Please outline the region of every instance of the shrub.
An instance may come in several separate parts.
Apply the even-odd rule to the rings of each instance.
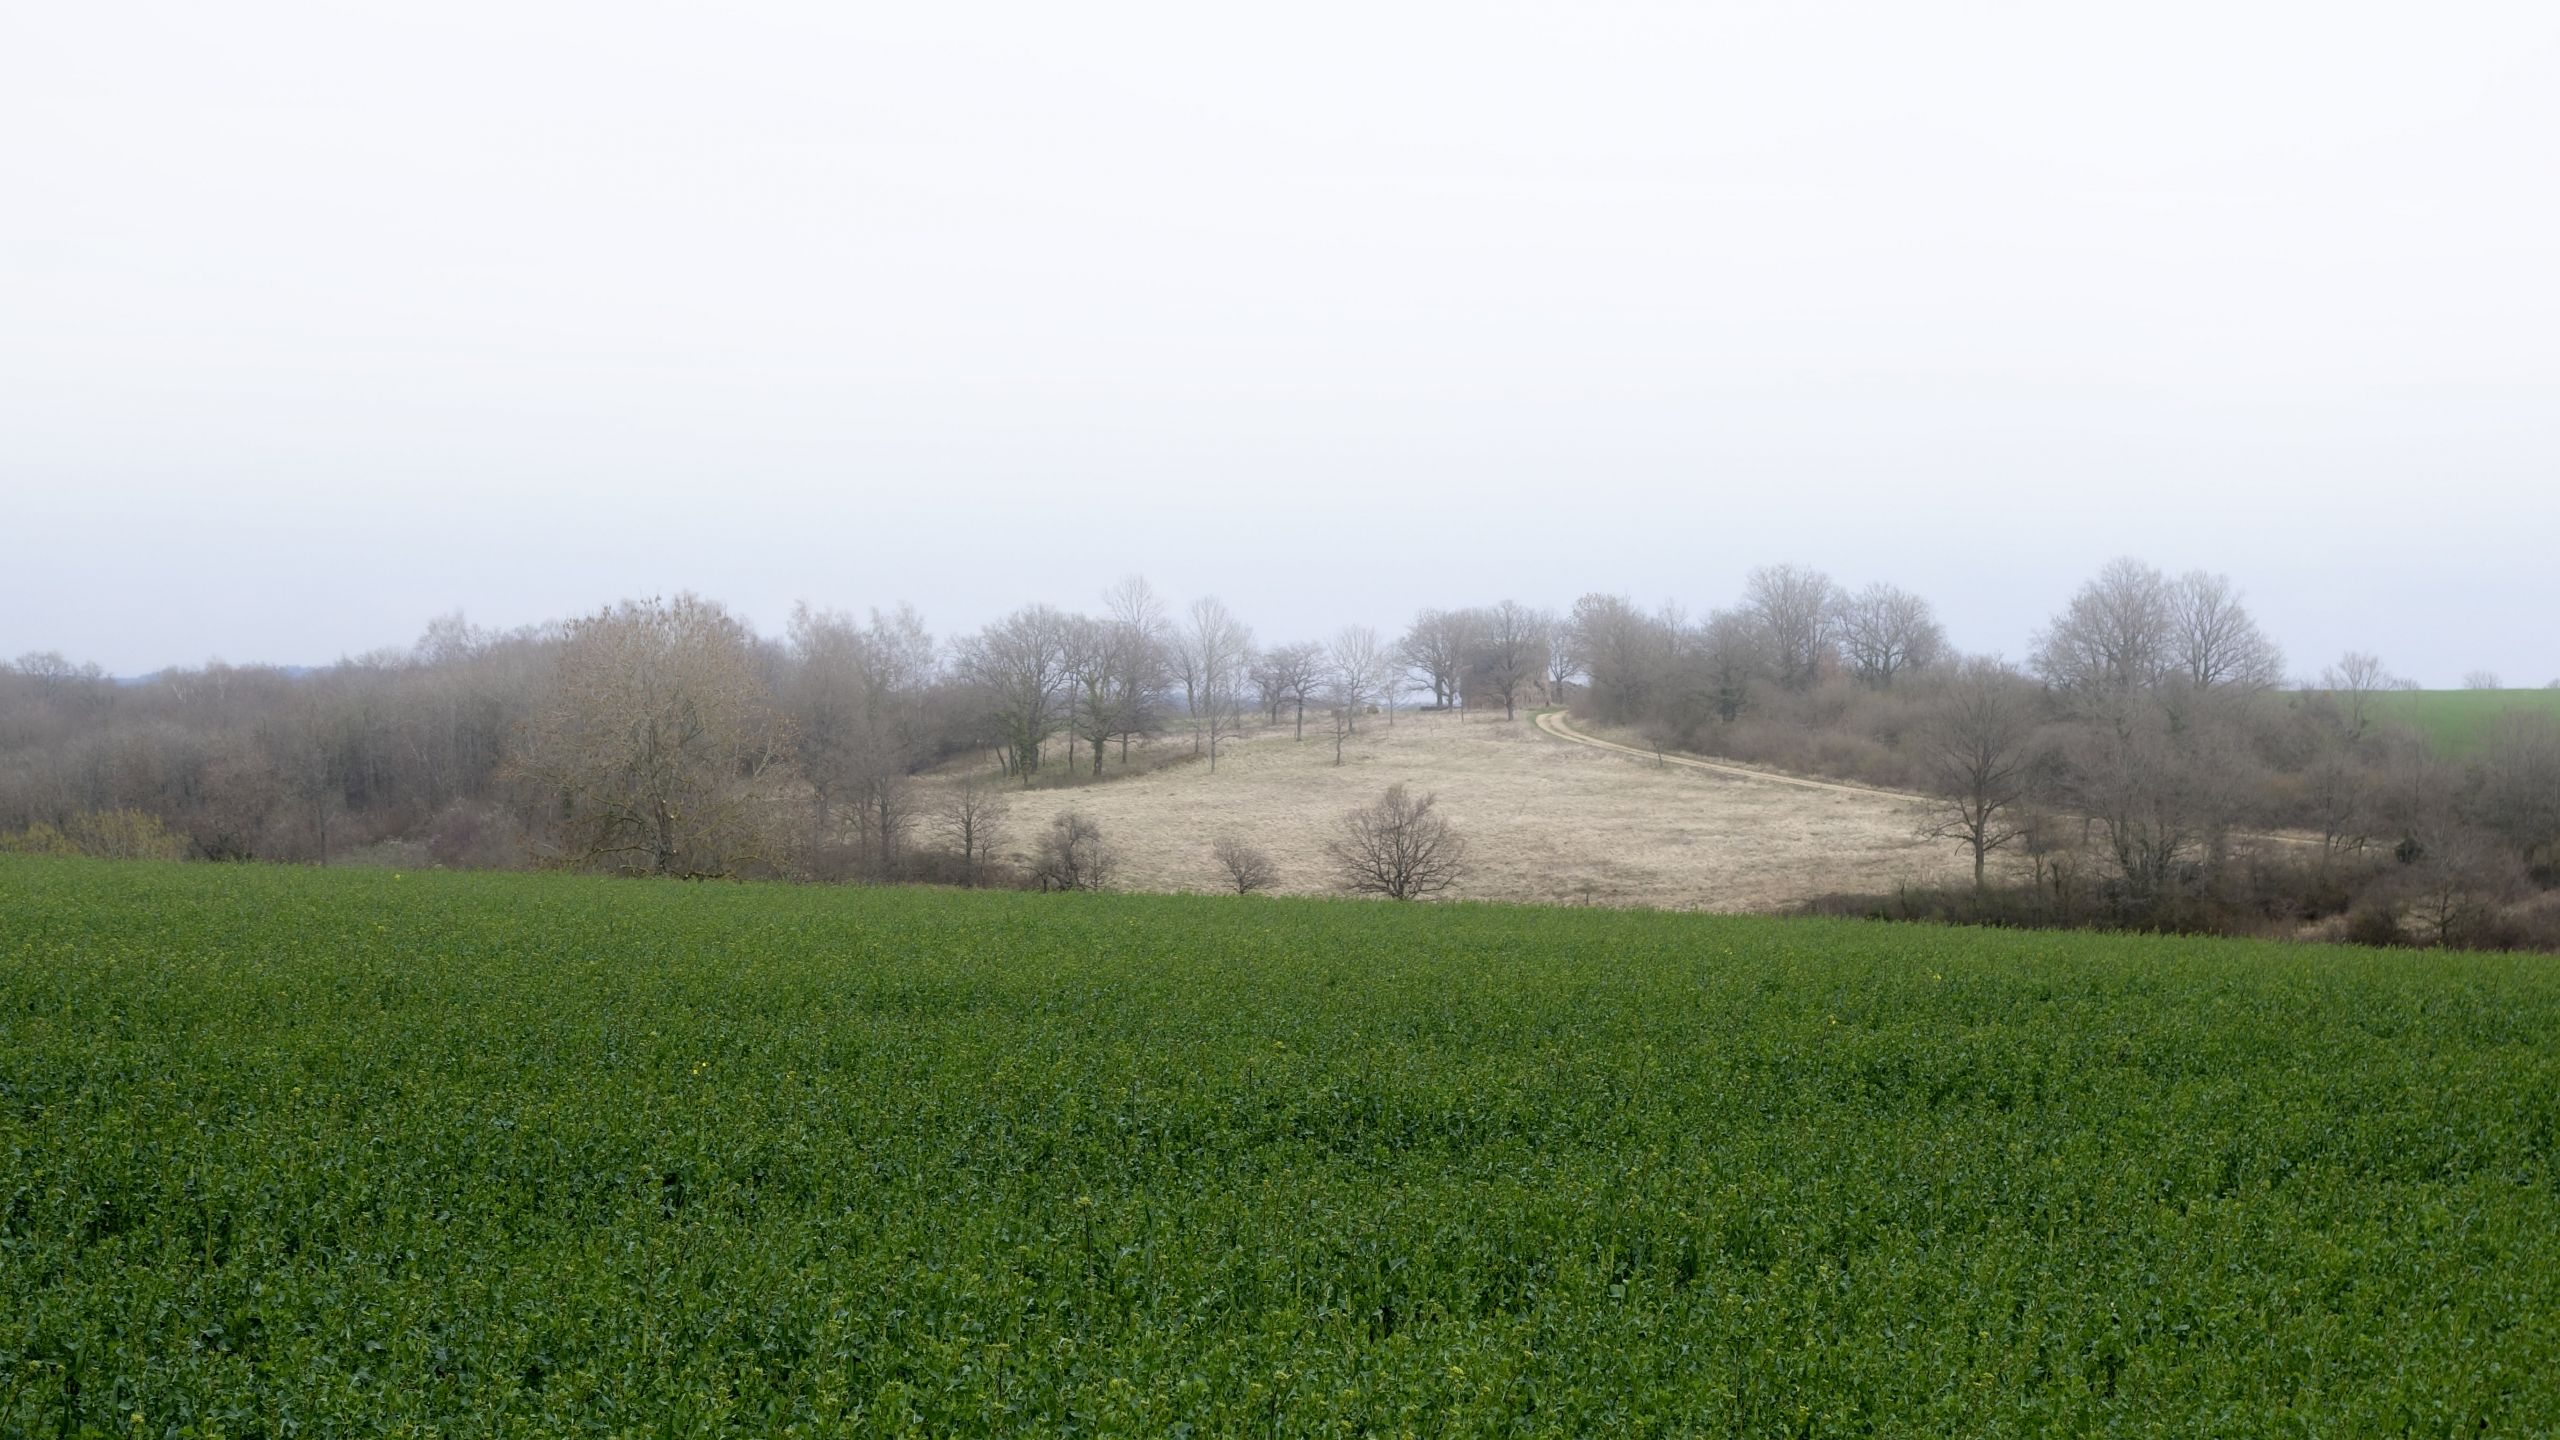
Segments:
[[[1238,894],[1249,894],[1268,887],[1277,881],[1277,870],[1267,853],[1233,834],[1219,837],[1212,847],[1213,857]]]
[[[1116,864],[1098,823],[1079,811],[1071,810],[1059,814],[1041,840],[1035,864],[1035,878],[1043,890],[1101,890],[1107,888]]]
[[[1412,900],[1440,893],[1455,885],[1465,874],[1466,843],[1436,810],[1436,795],[1427,794],[1416,802],[1401,783],[1389,787],[1377,803],[1347,813],[1327,851],[1337,866],[1343,888],[1353,893],[1375,894],[1398,900]]]
[[[127,808],[83,813],[73,816],[61,827],[38,823],[14,834],[0,833],[0,853],[44,854],[104,859],[178,860],[189,854],[189,843],[148,812]]]

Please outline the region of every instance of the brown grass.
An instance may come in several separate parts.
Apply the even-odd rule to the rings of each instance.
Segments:
[[[1216,772],[1194,762],[1072,790],[1036,790],[1016,795],[1004,849],[1025,858],[1053,815],[1072,806],[1096,818],[1120,858],[1119,887],[1213,892],[1224,882],[1210,849],[1221,832],[1238,832],[1270,853],[1280,870],[1279,893],[1326,893],[1335,885],[1322,849],[1342,814],[1396,782],[1439,795],[1442,808],[1471,844],[1472,871],[1454,894],[1470,898],[1740,911],[1781,909],[1824,893],[1888,890],[1903,882],[1946,883],[1970,877],[1961,847],[1920,837],[1921,810],[1887,795],[1812,790],[1649,762],[1548,737],[1530,722],[1432,714],[1370,719],[1335,767],[1329,738],[1293,742],[1286,727],[1254,734],[1222,749]],[[1188,752],[1191,739],[1184,733],[1159,743]]]

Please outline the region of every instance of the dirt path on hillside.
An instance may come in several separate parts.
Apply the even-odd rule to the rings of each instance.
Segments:
[[[1674,765],[1775,784],[1822,791],[1881,797],[1909,803],[1925,805],[1935,803],[1932,797],[1873,786],[1815,779],[1689,756],[1676,752],[1656,752],[1599,738],[1573,728],[1560,711],[1543,711],[1535,717],[1539,729],[1558,738],[1667,765]]]

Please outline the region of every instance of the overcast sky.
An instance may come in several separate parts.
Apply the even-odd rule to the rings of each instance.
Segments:
[[[53,647],[124,674],[211,658],[312,663],[411,639],[440,610],[506,626],[689,587],[777,630],[793,599],[852,608],[912,600],[947,634],[1032,598],[1078,607],[1133,569],[1177,599],[1214,590],[1272,640],[1507,595],[1558,606],[1593,588],[1719,606],[1754,564],[1787,559],[1927,593],[1962,645],[2013,654],[2081,579],[2117,553],[2231,573],[2302,672],[2355,646],[2435,685],[2485,665],[2524,685],[2560,676],[2560,7],[2544,3],[1214,5],[93,3],[0,13],[0,656]]]

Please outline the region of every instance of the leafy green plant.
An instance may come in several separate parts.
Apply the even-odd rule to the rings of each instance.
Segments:
[[[404,1434],[2533,1433],[2560,1412],[2560,980],[2549,959],[1498,906],[657,884],[556,877],[7,860],[0,880],[0,1434]]]

